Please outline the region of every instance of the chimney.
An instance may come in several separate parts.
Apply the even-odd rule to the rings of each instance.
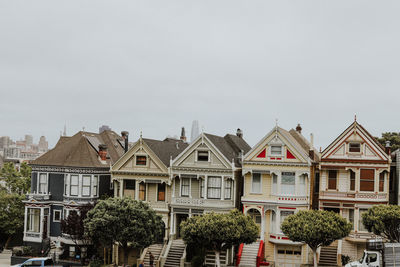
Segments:
[[[105,144],[100,144],[98,145],[99,153],[98,151],[99,156],[102,161],[105,161],[107,157],[107,145]]]
[[[314,142],[314,137],[312,132],[310,135],[310,145],[309,152],[309,156],[313,161],[314,159],[314,146],[313,148]]]
[[[239,128],[238,127],[236,134],[239,138],[243,138],[243,131]]]
[[[391,146],[390,141],[386,141],[385,150],[385,151],[389,156],[391,153]]]
[[[129,133],[128,131],[123,131],[122,130],[121,135],[124,140],[124,150],[125,154],[127,152],[129,147],[128,143],[128,139]]]
[[[301,134],[302,128],[300,124],[299,122],[296,128],[296,131],[300,134]]]
[[[186,128],[182,127],[181,132],[180,140],[184,142],[186,142],[185,129]]]

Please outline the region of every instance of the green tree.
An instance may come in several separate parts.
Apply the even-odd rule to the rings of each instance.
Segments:
[[[7,189],[12,193],[16,193],[22,195],[28,193],[30,189],[31,183],[31,169],[26,163],[22,163],[19,170],[17,170],[12,162],[8,162],[10,163],[5,163],[0,172],[0,177],[3,177],[5,180]]]
[[[300,211],[295,214],[288,216],[283,222],[281,226],[282,232],[291,240],[295,242],[304,242],[313,250],[314,256],[314,267],[317,267],[317,259],[316,254],[318,247],[330,245],[333,241],[347,236],[350,232],[353,225],[339,215],[331,211],[315,210],[303,210],[305,211]]]
[[[162,240],[164,232],[164,224],[161,217],[145,202],[133,200],[127,196],[123,198],[111,198],[104,200],[100,200],[96,206],[87,213],[87,217],[84,221],[84,225],[88,236],[95,242],[98,242],[106,247],[117,242],[122,248],[124,253],[124,265],[128,264],[128,255],[130,247],[138,249],[144,248],[158,241]]]
[[[377,205],[370,208],[367,212],[362,215],[362,219],[363,223],[369,232],[373,232],[374,234],[379,235],[390,240],[390,242],[400,242],[400,206],[394,205]]]
[[[5,247],[7,247],[7,245],[13,236],[19,233],[23,233],[24,217],[24,204],[22,201],[25,197],[21,195],[14,193],[8,193],[4,188],[0,188],[0,234],[5,237],[6,242]]]
[[[394,151],[400,148],[400,133],[398,132],[384,132],[386,133],[382,133],[382,137],[380,138],[376,138],[381,145],[386,146],[386,141],[390,141],[391,149],[391,151]]]
[[[220,253],[222,250],[241,243],[251,243],[256,241],[259,234],[259,228],[251,218],[241,213],[237,210],[234,210],[229,213],[221,214],[223,213],[208,213],[201,216],[194,216],[181,223],[181,231],[183,239],[186,244],[197,246],[203,246],[207,248],[211,248],[215,253],[217,266],[220,267]]]

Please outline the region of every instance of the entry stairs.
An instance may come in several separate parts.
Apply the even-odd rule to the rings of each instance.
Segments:
[[[204,261],[205,266],[210,267],[215,267],[216,265],[215,252],[211,250],[209,250],[206,252],[205,263]],[[220,265],[223,266],[227,266],[227,251],[222,251],[220,254]]]
[[[177,240],[173,240],[167,255],[166,254],[166,259],[165,263],[162,267],[179,267],[181,262],[181,258],[183,257],[185,250],[186,246],[183,241],[182,239],[175,239]]]
[[[240,267],[253,267],[257,266],[257,256],[260,244],[260,241],[255,242],[250,244],[244,244],[239,265],[237,266]]]
[[[334,246],[330,245],[332,246],[321,247],[320,255],[319,260],[318,266],[328,266],[332,267],[337,266],[337,246]]]
[[[158,261],[163,248],[163,244],[153,244],[148,247],[146,253],[144,257],[144,266],[150,266],[150,252],[152,253],[154,257],[154,261],[153,266],[157,265],[156,264],[156,261]]]

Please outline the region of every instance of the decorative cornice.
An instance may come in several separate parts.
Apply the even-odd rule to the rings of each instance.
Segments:
[[[137,176],[135,175],[142,176],[160,176],[167,177],[170,175],[167,173],[158,173],[136,172],[128,171],[114,170],[116,171],[112,171],[111,174],[119,174],[128,175]]]
[[[34,165],[30,167],[32,167],[32,171],[46,172],[57,173],[69,173],[90,174],[110,174],[108,166],[107,168],[89,168],[69,167],[49,166],[40,166]]]
[[[171,171],[174,173],[178,172],[190,172],[198,174],[199,173],[227,173],[231,174],[233,170],[231,169],[221,169],[205,168],[187,167],[173,167]]]
[[[307,163],[296,163],[278,162],[259,162],[249,161],[245,161],[244,160],[243,165],[246,164],[252,165],[267,166],[269,165],[274,166],[283,166],[300,167],[309,167],[311,166]]]

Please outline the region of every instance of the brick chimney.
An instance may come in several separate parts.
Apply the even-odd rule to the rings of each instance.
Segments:
[[[187,139],[185,135],[185,129],[186,128],[182,127],[181,132],[180,140],[184,142],[186,142]]]
[[[125,154],[127,152],[129,147],[128,140],[129,132],[127,131],[123,131],[122,130],[121,135],[124,140],[124,150]]]
[[[104,161],[107,159],[107,145],[105,144],[99,144],[98,148],[99,150],[99,152],[98,153],[101,160]]]
[[[302,128],[300,124],[299,122],[296,128],[296,131],[300,134],[301,134]]]
[[[238,127],[236,134],[239,138],[243,138],[243,131],[239,128]]]

